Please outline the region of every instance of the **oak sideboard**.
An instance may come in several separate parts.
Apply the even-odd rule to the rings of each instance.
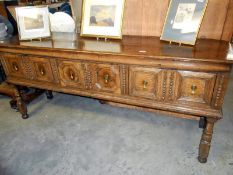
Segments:
[[[200,143],[198,160],[202,163],[206,162],[208,156],[215,122],[223,117],[221,109],[223,104],[230,74],[232,61],[227,59],[229,47],[229,43],[222,41],[203,39],[198,39],[195,47],[175,45],[160,41],[158,37],[148,37],[124,36],[122,40],[116,40],[98,41],[93,38],[83,38],[79,37],[74,41],[69,41],[64,39],[56,41],[50,40],[21,42],[15,37],[0,44],[0,53],[1,61],[7,77],[7,82],[16,87],[15,94],[17,98],[17,106],[23,118],[28,118],[27,109],[19,91],[17,90],[17,86],[23,86],[43,89],[49,92],[54,91],[84,96],[94,98],[108,102],[141,108],[146,110],[159,111],[185,118],[192,119],[204,119],[203,132]]]

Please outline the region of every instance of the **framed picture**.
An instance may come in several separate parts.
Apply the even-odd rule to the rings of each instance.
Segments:
[[[191,45],[195,45],[196,40],[205,11],[207,6],[208,0],[171,0],[170,4],[163,30],[161,37],[161,40],[163,40],[171,42],[181,43]]]
[[[50,37],[50,30],[49,15],[48,6],[41,6],[35,7],[37,6],[31,7],[33,6],[29,7],[19,7],[15,8],[18,27],[20,40],[28,40],[38,38]]]
[[[84,0],[83,3],[82,21],[81,36],[90,36],[94,37],[111,38],[121,39],[122,37],[122,23],[124,8],[125,0]]]

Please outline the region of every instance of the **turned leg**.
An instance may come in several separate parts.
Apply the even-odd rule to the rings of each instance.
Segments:
[[[16,87],[15,89],[15,95],[17,103],[17,107],[19,111],[22,115],[23,120],[24,119],[27,119],[29,117],[27,113],[27,109],[26,105],[23,100],[19,91]]]
[[[213,132],[214,123],[217,121],[216,119],[208,118],[206,119],[206,123],[207,121],[205,129],[203,131],[202,137],[200,142],[199,149],[199,154],[198,159],[200,163],[206,163],[208,157],[211,144],[211,143]]]
[[[53,96],[52,91],[48,90],[46,90],[46,93],[47,99],[53,99]]]

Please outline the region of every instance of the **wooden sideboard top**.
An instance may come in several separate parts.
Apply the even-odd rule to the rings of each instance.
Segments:
[[[109,39],[105,42],[102,38],[98,41],[94,38],[89,38],[77,37],[76,41],[71,41],[64,39],[57,40],[47,39],[43,39],[43,41],[19,41],[17,35],[9,40],[0,43],[0,52],[8,52],[23,53],[29,51],[35,54],[40,55],[46,55],[57,56],[59,57],[61,53],[74,53],[76,54],[81,53],[90,54],[112,55],[131,56],[143,58],[156,59],[176,60],[191,61],[199,61],[221,63],[226,63],[233,64],[233,59],[227,58],[230,51],[230,45],[227,41],[222,41],[206,39],[198,39],[194,47],[190,46],[171,44],[171,45],[167,42],[162,41],[157,37],[126,36],[124,36],[122,40],[115,40]]]

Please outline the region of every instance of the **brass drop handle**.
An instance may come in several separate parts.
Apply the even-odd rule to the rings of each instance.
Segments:
[[[40,69],[40,73],[43,77],[45,75],[45,71],[43,67],[41,67]]]
[[[111,77],[107,74],[104,75],[104,80],[106,84],[109,82],[109,77]]]
[[[75,76],[73,72],[71,70],[70,73],[70,78],[71,80],[75,80]]]
[[[148,81],[144,80],[143,83],[143,88],[146,89],[148,85]]]
[[[193,96],[196,92],[197,88],[197,87],[194,83],[191,87],[192,92],[191,92]]]
[[[12,65],[15,71],[18,71],[19,69],[18,65],[15,63],[12,64]]]

